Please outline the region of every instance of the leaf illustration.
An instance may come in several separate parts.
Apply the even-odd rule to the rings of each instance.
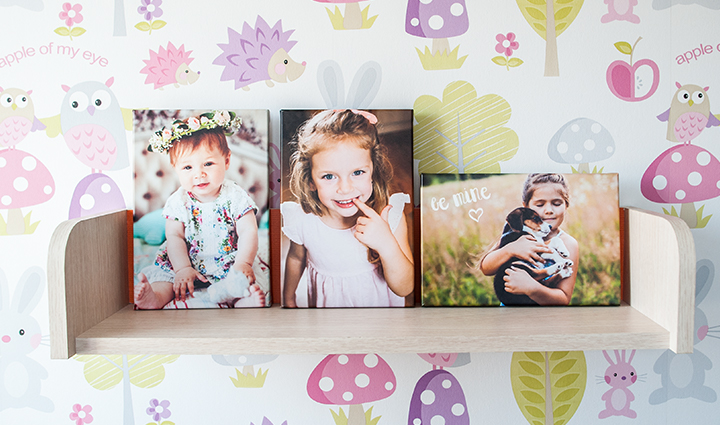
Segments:
[[[524,63],[521,59],[517,58],[510,58],[508,62],[508,66],[513,67],[517,67]]]
[[[156,20],[152,22],[151,27],[154,30],[160,29],[164,27],[167,23],[164,21],[160,20]]]
[[[59,35],[64,36],[69,36],[70,34],[70,32],[69,28],[65,27],[58,27],[53,31]]]
[[[523,15],[532,28],[545,40],[546,37],[547,14],[546,16],[547,4],[545,0],[516,0],[517,3]],[[577,16],[583,4],[583,0],[554,0],[553,5],[556,34],[557,37],[572,23]]]
[[[507,58],[504,56],[495,56],[497,57],[493,57],[491,60],[495,63],[502,66],[506,66],[507,64]]]
[[[152,29],[149,23],[145,22],[146,21],[142,21],[135,25],[135,26],[138,30],[145,31],[149,31]]]
[[[614,45],[618,51],[622,53],[627,55],[631,55],[633,50],[631,45],[627,42],[621,41],[620,42],[616,42]]]
[[[514,353],[511,362],[511,378],[514,397],[521,411],[528,422],[532,425],[559,425],[566,424],[572,417],[577,410],[583,397],[586,384],[587,371],[585,357],[583,352],[565,352],[544,353],[534,352]]]
[[[75,37],[79,36],[85,33],[87,31],[83,28],[79,27],[74,27],[69,33],[70,36]]]
[[[416,122],[414,126],[414,159],[419,161],[418,173],[495,173],[500,172],[500,161],[506,161],[512,158],[517,152],[519,144],[517,133],[506,126],[511,116],[511,109],[509,103],[499,95],[491,94],[478,97],[474,87],[469,82],[457,81],[449,84],[444,88],[442,100],[430,95],[424,95],[417,98],[413,105]]]

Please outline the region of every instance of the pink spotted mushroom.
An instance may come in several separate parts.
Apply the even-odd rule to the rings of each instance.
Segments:
[[[14,235],[32,233],[34,228],[26,225],[25,217],[21,211],[22,208],[43,203],[49,200],[55,193],[54,181],[49,171],[42,162],[32,155],[17,149],[0,150],[0,209],[8,209],[8,214],[5,229],[5,234]]]
[[[705,226],[709,217],[705,218],[701,217],[703,208],[696,210],[694,203],[714,198],[720,196],[720,161],[709,152],[701,147],[692,144],[673,146],[661,154],[652,162],[641,178],[641,192],[648,200],[658,203],[681,203],[680,216],[691,228],[700,228]]]
[[[469,20],[464,0],[408,0],[405,29],[408,34],[419,37],[433,39],[432,53],[434,57],[438,53],[448,55],[450,51],[448,38],[464,34],[469,29]]]
[[[577,170],[572,170],[580,173],[590,173],[589,163],[605,160],[615,154],[615,142],[608,130],[600,123],[588,118],[576,118],[563,125],[555,134],[550,141],[548,147],[548,155],[555,162],[567,164],[579,164]]]
[[[320,3],[345,4],[345,13],[343,19],[343,25],[344,29],[361,29],[363,24],[362,12],[359,3],[361,1],[367,1],[365,0],[313,0]]]
[[[380,357],[374,354],[338,354],[325,357],[311,373],[307,383],[308,394],[315,402],[331,405],[349,405],[347,425],[365,424],[365,413],[361,403],[369,403],[387,398],[394,393],[396,386],[396,378],[390,366]]]
[[[408,419],[408,425],[431,425],[440,424],[469,425],[469,417],[465,395],[460,383],[451,373],[444,370],[433,370],[422,376],[415,386],[410,403]]]

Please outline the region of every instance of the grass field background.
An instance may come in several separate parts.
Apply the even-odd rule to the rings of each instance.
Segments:
[[[484,276],[476,266],[483,253],[497,241],[501,234],[507,213],[522,205],[521,193],[526,174],[505,174],[500,175],[423,175],[421,196],[422,282],[422,301],[424,306],[476,306],[499,305],[493,289],[493,276]],[[565,174],[570,194],[570,205],[561,228],[576,239],[579,245],[579,271],[570,305],[617,305],[620,301],[620,243],[617,174]],[[457,206],[453,201],[453,194],[487,187],[488,198]],[[437,202],[443,197],[449,207],[445,210],[432,208],[432,198]]]

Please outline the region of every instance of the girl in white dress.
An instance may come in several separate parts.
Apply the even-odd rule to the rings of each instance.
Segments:
[[[296,292],[302,274],[306,274],[308,290],[308,306],[313,307],[401,307],[405,305],[404,297],[412,293],[414,282],[413,260],[408,238],[407,224],[403,211],[404,203],[411,201],[408,194],[389,194],[389,182],[392,176],[392,169],[376,129],[377,118],[369,112],[354,110],[327,110],[316,115],[305,123],[298,132],[297,143],[291,158],[290,188],[298,202],[286,202],[281,205],[284,233],[291,241],[286,259],[283,293],[285,307],[297,307]]]

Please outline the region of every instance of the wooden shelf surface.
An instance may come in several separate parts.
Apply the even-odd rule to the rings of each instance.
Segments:
[[[128,302],[127,237],[129,213],[124,211],[64,222],[56,230],[51,241],[48,269],[52,358],[68,358],[76,354],[297,354],[548,351],[618,349],[670,349],[679,353],[692,352],[694,325],[695,254],[691,232],[681,219],[628,208],[624,215],[626,233],[624,246],[629,265],[623,298],[627,303],[617,307],[508,307],[345,309],[285,309],[279,308],[166,311],[134,311]]]
[[[195,354],[233,354],[389,353],[541,351],[586,350],[613,348],[637,348],[660,349],[669,347],[669,332],[627,304],[617,307],[565,307],[543,308],[510,307],[500,308],[420,308],[374,309],[283,309],[277,306],[260,309],[158,311],[136,311],[129,305],[76,338],[77,353],[90,354],[120,353]]]

